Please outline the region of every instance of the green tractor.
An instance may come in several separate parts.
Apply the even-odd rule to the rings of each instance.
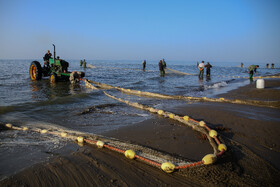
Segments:
[[[38,61],[33,61],[30,66],[30,76],[31,80],[41,80],[43,76],[44,77],[50,77],[50,83],[54,83],[58,81],[71,81],[71,83],[75,83],[79,82],[81,78],[85,77],[85,73],[76,71],[70,72],[68,70],[69,64],[67,61],[63,60],[58,57],[56,58],[55,54],[56,54],[55,50],[55,46],[53,43],[54,49],[54,54],[53,58],[49,58],[45,63],[43,67],[41,65]]]

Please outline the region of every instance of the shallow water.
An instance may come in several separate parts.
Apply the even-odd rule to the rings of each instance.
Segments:
[[[0,60],[0,123],[11,123],[17,125],[27,125],[31,126],[44,125],[50,128],[59,126],[60,127],[83,132],[97,134],[124,126],[132,125],[138,122],[151,118],[151,115],[147,112],[136,109],[114,100],[104,95],[102,91],[85,88],[84,83],[76,85],[72,85],[68,82],[59,82],[54,85],[50,84],[49,79],[45,78],[40,81],[31,81],[29,77],[29,67],[32,60]],[[87,79],[99,82],[130,89],[173,95],[196,96],[200,97],[211,96],[225,92],[248,83],[248,79],[237,78],[237,76],[244,77],[248,77],[247,68],[231,67],[226,67],[221,64],[213,65],[211,72],[211,79],[198,80],[196,63],[174,62],[167,62],[167,67],[179,71],[195,75],[184,75],[178,74],[168,71],[165,77],[160,77],[157,62],[147,63],[146,71],[142,70],[141,62],[133,61],[87,61],[87,63],[92,65],[96,68],[89,68],[85,69],[81,67],[78,60],[69,60],[70,65],[69,70],[73,70],[84,71]],[[45,153],[56,151],[67,144],[59,138],[41,136],[34,133],[28,134],[16,131],[5,131],[0,131],[1,142],[0,146],[1,158],[5,158],[9,157],[14,158],[13,162],[8,159],[0,159],[0,168],[6,168],[5,171],[15,171],[23,168],[29,165],[43,160],[50,155]],[[161,109],[167,109],[187,101],[169,100],[163,100],[123,94],[115,90],[108,90],[109,93],[117,97],[147,105]],[[278,69],[272,69],[260,68],[258,71],[258,76],[265,75],[271,75],[277,73]],[[0,169],[0,179],[11,173],[3,171],[5,169]]]

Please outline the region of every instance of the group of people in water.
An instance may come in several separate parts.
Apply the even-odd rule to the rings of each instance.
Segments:
[[[200,62],[202,63],[197,62],[197,66],[199,70],[199,79],[203,79],[204,73],[204,69],[206,69],[206,77],[209,78],[210,78],[210,74],[212,66],[208,61],[206,65],[205,66],[204,61]],[[160,60],[158,64],[159,66],[160,75],[163,76],[165,76],[165,72],[166,66],[167,68],[166,62],[163,58],[162,60]],[[250,76],[250,80],[253,80],[253,76],[255,72],[255,75],[257,71],[256,71],[259,66],[260,65],[250,65],[248,68],[248,72]],[[49,68],[49,59],[50,59],[52,55],[48,49],[47,52],[43,58],[44,60],[44,66],[48,66]],[[80,66],[82,66],[85,68],[87,68],[85,58],[84,60],[80,60]],[[144,60],[142,64],[143,66],[143,71],[145,71],[146,67],[146,60]],[[243,68],[244,64],[242,62],[240,67]],[[272,62],[271,67],[273,69],[274,69],[274,65]],[[269,64],[266,64],[266,67],[269,68]]]
[[[271,64],[271,69],[274,69],[274,63]],[[269,63],[267,63],[266,66],[266,68],[269,68]]]
[[[165,76],[165,72],[166,66],[167,68],[166,62],[163,58],[162,60],[160,60],[158,64],[159,66],[160,75],[163,76]],[[143,71],[145,71],[146,65],[146,61],[145,59],[142,63],[143,67]]]
[[[200,62],[202,63],[197,62],[197,64],[199,71],[199,78],[203,78],[204,72],[205,67],[206,69],[206,76],[209,77],[210,77],[210,73],[212,66],[208,61],[206,65],[205,66],[204,61]],[[165,76],[165,72],[166,66],[167,68],[166,62],[163,58],[162,60],[160,60],[158,64],[159,66],[160,75],[163,76]],[[143,67],[143,71],[145,71],[146,65],[146,61],[145,59],[142,63]]]
[[[208,61],[206,65],[205,66],[204,61],[203,61],[200,63],[197,62],[197,64],[199,71],[199,79],[203,79],[204,74],[204,70],[206,67],[206,77],[210,78],[208,77],[210,77],[210,73],[212,66]]]
[[[165,70],[167,65],[166,64],[165,60],[163,59],[159,61],[159,68],[160,74],[161,76],[165,76]]]
[[[206,70],[206,78],[210,79],[211,70],[212,66],[208,61],[206,64],[206,66],[203,60],[201,63],[197,62],[197,66],[199,70],[199,79],[203,79],[204,73],[205,68]],[[250,80],[253,80],[253,75],[257,73],[257,68],[259,68],[259,65],[251,65],[248,67],[248,71],[250,78]],[[158,64],[159,66],[160,75],[163,76],[165,75],[166,63],[167,62],[163,59],[161,60],[160,60]],[[142,64],[143,66],[143,71],[145,71],[146,65],[146,60],[144,60]],[[244,64],[242,62],[240,67],[243,68]],[[274,65],[272,62],[271,67],[273,69],[274,69]],[[267,64],[266,67],[269,68],[269,64]]]
[[[85,60],[84,58],[84,60],[80,60],[80,66],[83,66],[85,68],[88,66],[85,64],[87,64]]]

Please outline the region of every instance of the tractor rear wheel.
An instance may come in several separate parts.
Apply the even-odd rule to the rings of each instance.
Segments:
[[[37,61],[33,61],[30,66],[30,76],[31,80],[41,80],[42,78],[42,68],[39,62]]]
[[[50,81],[52,84],[57,82],[58,80],[56,73],[52,72],[54,73],[51,73],[50,77]]]

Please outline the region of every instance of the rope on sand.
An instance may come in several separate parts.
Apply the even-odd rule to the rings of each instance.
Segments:
[[[39,133],[42,134],[48,134],[67,139],[73,141],[77,142],[81,146],[85,143],[96,145],[99,148],[105,148],[125,155],[126,158],[139,160],[155,167],[160,168],[167,173],[171,173],[175,170],[187,168],[201,165],[205,165],[212,164],[216,161],[217,157],[221,156],[227,149],[225,145],[220,143],[218,148],[220,152],[216,154],[209,154],[203,157],[201,161],[193,162],[178,159],[173,156],[153,150],[149,148],[141,146],[122,142],[119,140],[96,135],[80,133],[65,130],[57,129],[46,129],[25,127],[18,127],[9,123],[5,125],[8,128],[15,130],[19,130]],[[210,136],[213,136],[214,140],[217,135],[216,133],[214,137],[209,131]],[[205,128],[208,129],[208,127],[203,123]]]
[[[278,101],[267,101],[249,100],[233,99],[235,100],[223,98],[213,98],[201,97],[181,96],[175,96],[162,94],[149,92],[145,92],[137,90],[128,89],[117,87],[110,85],[89,80],[83,79],[88,87],[91,87],[92,85],[88,83],[92,83],[96,85],[100,88],[107,89],[116,89],[124,93],[129,94],[140,96],[149,97],[151,97],[163,99],[175,99],[180,100],[178,99],[185,100],[195,101],[206,102],[217,102],[224,103],[241,104],[257,106],[265,107],[278,108],[280,107],[280,102]]]

